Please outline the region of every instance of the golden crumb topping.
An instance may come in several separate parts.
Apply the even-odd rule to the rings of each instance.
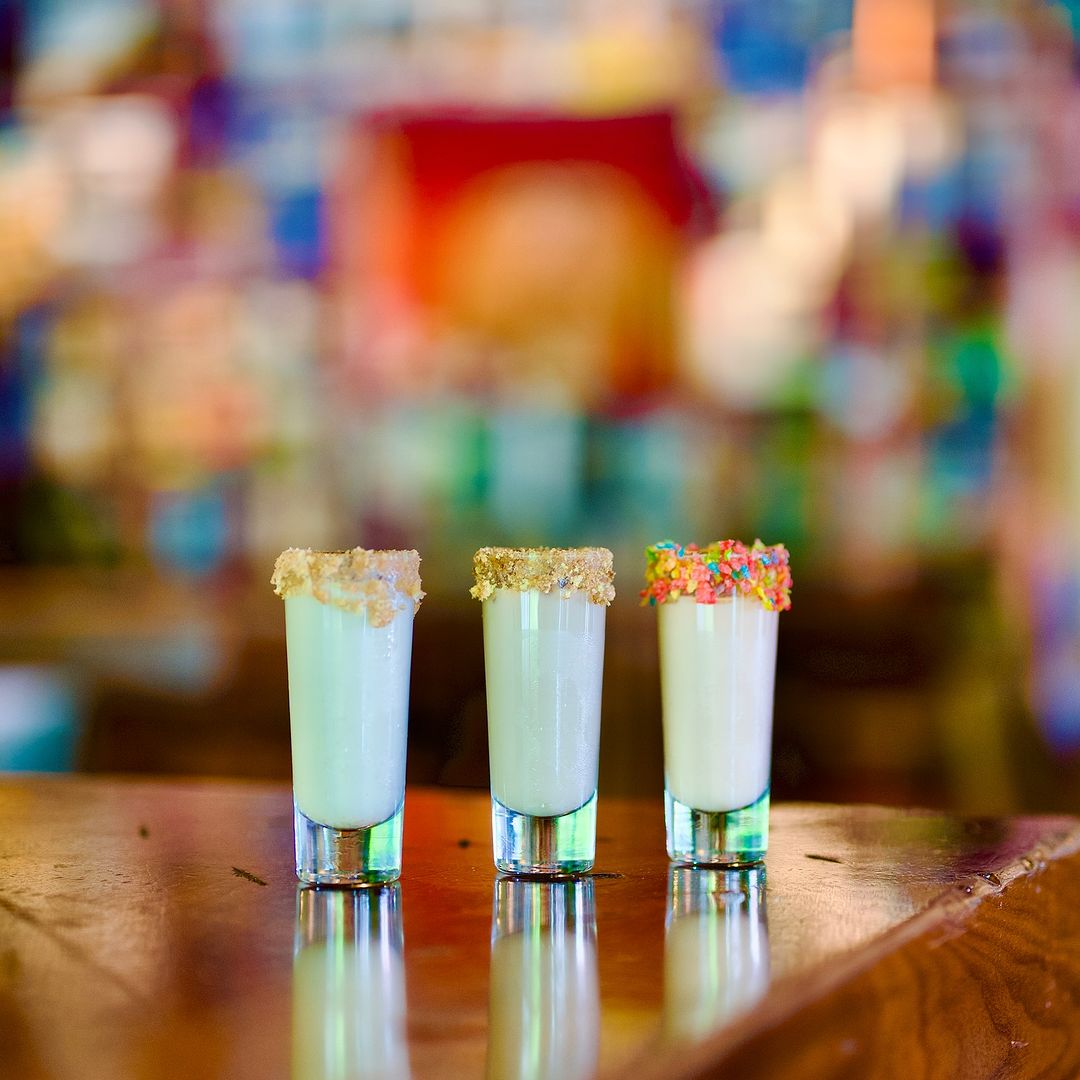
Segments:
[[[475,585],[470,591],[471,596],[482,601],[488,599],[498,588],[519,591],[537,590],[545,594],[558,589],[564,598],[574,591],[584,591],[593,603],[609,605],[615,596],[612,552],[605,548],[579,548],[569,549],[484,547],[474,554]]]
[[[282,552],[276,561],[271,582],[277,594],[283,598],[308,595],[320,602],[354,613],[365,613],[371,625],[377,627],[388,625],[395,615],[410,605],[415,613],[424,597],[419,572],[420,555],[414,550],[373,550],[357,547],[346,551],[322,552],[301,548],[290,548]]]

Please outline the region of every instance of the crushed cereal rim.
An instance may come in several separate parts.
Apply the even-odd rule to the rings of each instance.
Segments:
[[[365,613],[371,626],[380,627],[388,625],[397,613],[410,609],[415,613],[424,597],[419,572],[420,555],[414,550],[373,550],[358,547],[342,551],[316,551],[306,548],[288,548],[277,557],[271,581],[275,592],[284,599],[309,595],[319,602],[356,614]]]
[[[474,554],[475,585],[469,590],[471,596],[484,602],[499,589],[525,591],[536,590],[545,593],[557,591],[565,598],[576,591],[584,592],[592,603],[607,606],[615,598],[612,552],[605,548],[527,548],[483,547]]]
[[[646,586],[640,593],[642,604],[652,606],[690,596],[698,603],[711,605],[721,598],[744,597],[758,600],[768,610],[785,611],[791,608],[790,592],[792,585],[788,551],[783,544],[766,545],[759,539],[749,546],[737,540],[714,541],[702,547],[695,544],[682,545],[670,540],[663,540],[646,548]]]

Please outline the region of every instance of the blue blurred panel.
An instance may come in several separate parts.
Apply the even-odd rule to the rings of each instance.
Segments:
[[[1016,20],[1003,12],[994,12],[989,4],[978,10],[970,9],[957,12],[942,24],[942,36],[939,42],[938,53],[942,80],[945,85],[987,86],[1001,85],[1014,78],[1025,62],[1026,48],[1022,31]]]
[[[1070,642],[1043,656],[1036,659],[1034,675],[1036,708],[1043,734],[1052,748],[1061,753],[1071,753],[1080,748],[1080,662]]]
[[[270,138],[273,122],[272,112],[265,106],[263,95],[256,92],[234,92],[230,98],[230,107],[227,114],[227,135],[230,148],[234,155],[241,154],[249,148],[265,142]]]
[[[324,146],[326,134],[325,114],[318,104],[315,94],[298,86],[276,94],[256,89],[235,93],[230,89],[225,115],[228,133],[228,155],[231,162],[241,168],[271,200],[305,194],[319,188],[324,180]]]
[[[920,511],[920,532],[925,543],[934,549],[944,550],[952,546],[967,550],[985,542],[991,523],[989,515],[992,505],[987,498],[993,481],[997,423],[992,408],[971,407],[955,419],[928,432],[925,437],[926,455],[924,486]]]
[[[69,53],[99,54],[115,50],[145,31],[154,5],[148,0],[33,0],[24,6],[28,50],[33,57],[51,50],[60,50]]]
[[[309,279],[317,277],[323,268],[325,260],[325,242],[323,226],[323,197],[321,192],[313,189],[294,192],[273,200],[271,204],[272,235],[278,251],[278,263],[288,274]]]
[[[582,508],[585,455],[585,423],[583,417],[576,413],[551,409],[502,408],[491,418],[489,445],[490,486],[488,494],[490,514],[515,543],[529,543],[544,538],[547,543],[558,543],[564,540],[572,529]]]
[[[1032,575],[1032,619],[1035,640],[1041,645],[1052,646],[1063,643],[1070,643],[1080,635],[1080,577],[1073,573],[1055,568],[1052,560],[1039,565],[1041,573]],[[1076,702],[1080,708],[1080,697]]]
[[[1019,158],[1021,151],[1011,140],[1007,132],[990,127],[981,131],[969,131],[966,152],[959,167],[963,192],[964,216],[983,226],[994,227],[1005,217],[1005,195],[1010,174],[1015,174],[1022,163]]]
[[[1042,732],[1052,748],[1061,753],[1071,753],[1080,748],[1080,657],[1075,649],[1080,630],[1080,580],[1074,572],[1056,572],[1051,563],[1034,576],[1034,593],[1031,604],[1035,646],[1033,653],[1033,701]]]
[[[929,177],[919,178],[906,177],[902,185],[899,198],[899,218],[903,225],[924,225],[936,232],[944,231],[962,217],[964,206],[963,178],[959,170],[954,167]]]
[[[970,413],[929,433],[928,444],[932,487],[949,491],[956,495],[981,493],[988,490],[993,477],[994,453],[996,425],[993,413],[985,409],[972,409]]]
[[[640,420],[618,422],[605,425],[596,433],[597,458],[603,480],[599,488],[621,528],[652,537],[693,535],[694,525],[688,504],[685,482],[686,468],[692,449],[677,417],[663,413]]]
[[[237,78],[249,84],[276,83],[281,79],[309,76],[317,67],[325,35],[326,19],[324,4],[294,0],[220,0],[211,7],[217,37]]]
[[[44,667],[0,667],[0,770],[37,771],[68,771],[73,768],[79,724],[75,695],[67,679],[60,674]]]
[[[190,492],[158,492],[151,499],[149,534],[150,548],[155,562],[162,567],[198,576],[212,572],[219,567],[227,554],[230,532],[227,502],[223,491],[215,486]]]
[[[363,4],[353,0],[325,0],[326,35],[332,40],[346,39],[379,32],[405,32],[413,22],[412,3],[408,0],[364,0]],[[524,0],[526,4],[532,2],[549,8],[551,0]],[[516,0],[520,6],[523,0]]]
[[[0,478],[8,468],[19,470],[28,463],[32,421],[34,392],[42,374],[44,342],[51,330],[56,313],[45,306],[35,306],[22,311],[17,318],[6,349],[0,347]]]
[[[771,5],[749,4],[728,5],[721,25],[717,44],[724,61],[728,84],[733,91],[747,94],[797,91],[806,85],[809,69],[809,50],[806,45],[795,40],[786,33],[779,19],[771,13]]]
[[[838,34],[850,32],[853,24],[855,0],[794,0],[794,6],[797,11],[808,13],[816,38],[819,42]]]
[[[21,475],[27,464],[29,453],[28,449],[30,408],[30,387],[18,365],[0,353],[0,481]]]
[[[729,88],[738,93],[764,94],[800,91],[805,87],[812,72],[812,62],[825,40],[836,33],[851,29],[852,0],[771,0],[767,4],[756,0],[724,0],[714,8],[718,28],[715,41]]]

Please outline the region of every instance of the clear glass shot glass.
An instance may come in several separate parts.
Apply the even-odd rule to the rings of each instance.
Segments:
[[[400,874],[413,616],[421,598],[417,552],[357,550],[323,553],[291,548],[279,558],[273,581],[285,603],[292,751],[296,872],[302,882],[319,885],[362,885],[395,880]]]
[[[501,877],[495,882],[490,975],[489,1037],[486,1074],[491,1080],[575,1080],[596,1075],[599,1051],[599,999],[594,898],[592,880],[544,881]]]
[[[292,1080],[393,1080],[409,1078],[410,1070],[406,1032],[406,1002],[400,884],[354,890],[298,888],[292,988]]]
[[[606,607],[612,595],[611,553],[603,549],[481,549],[476,556],[477,585],[472,592],[482,600],[495,867],[502,872],[524,874],[572,874],[587,871],[594,863],[597,782]]]
[[[670,1038],[699,1039],[755,1004],[766,993],[771,978],[767,919],[765,867],[761,866],[725,870],[678,866],[669,867],[667,916],[664,955],[664,1031]]]
[[[763,858],[768,847],[772,713],[778,612],[765,610],[756,600],[739,597],[721,599],[711,605],[698,604],[690,596],[660,606],[659,617],[668,854],[674,861],[707,864],[753,863]]]
[[[642,596],[657,607],[663,720],[667,847],[669,858],[678,863],[735,866],[754,864],[764,858],[768,845],[772,722],[779,612],[790,605],[786,549],[756,544],[749,548],[735,541],[719,542],[702,549],[665,542],[648,549],[647,587]]]

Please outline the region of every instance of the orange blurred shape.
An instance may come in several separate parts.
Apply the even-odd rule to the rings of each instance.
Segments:
[[[935,72],[935,31],[934,0],[856,0],[853,25],[853,48],[855,81],[860,88],[873,91],[899,86],[928,86],[933,83]]]
[[[358,135],[357,164],[343,169],[336,215],[337,263],[345,309],[365,312],[346,348],[347,365],[365,385],[395,386],[423,371],[428,382],[510,391],[542,384],[556,388],[556,396],[578,402],[647,393],[670,385],[676,346],[672,285],[683,246],[712,212],[710,193],[684,153],[674,115],[662,113],[596,118],[528,113],[453,111],[370,118]]]

